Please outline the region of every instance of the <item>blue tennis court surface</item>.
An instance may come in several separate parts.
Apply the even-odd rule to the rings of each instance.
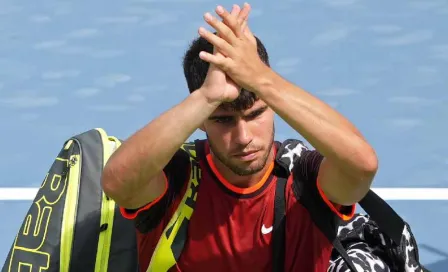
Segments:
[[[7,0],[0,5],[0,144],[0,187],[38,187],[66,138],[94,127],[102,127],[110,134],[124,138],[185,97],[187,90],[182,71],[181,57],[190,40],[195,37],[199,26],[203,26],[202,13],[213,10],[218,3],[230,8],[233,2],[226,0],[221,2],[204,0],[128,0],[66,1],[46,0],[37,1]],[[448,187],[448,125],[448,91],[448,2],[443,0],[406,1],[320,0],[251,1],[253,9],[249,24],[268,48],[272,67],[279,73],[332,105],[355,123],[378,152],[380,168],[374,187]],[[431,271],[444,272],[448,266],[448,201],[400,201],[389,202],[410,224],[420,245],[422,261]],[[0,261],[4,259],[24,216],[30,205],[30,201],[0,201]],[[283,122],[277,120],[278,140],[298,136]]]

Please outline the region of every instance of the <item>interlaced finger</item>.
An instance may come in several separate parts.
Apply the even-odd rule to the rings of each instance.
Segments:
[[[226,24],[210,14],[211,13],[206,13],[204,16],[205,21],[219,33],[219,36],[230,44],[234,44],[236,42],[237,38],[231,28],[229,28]]]
[[[228,26],[236,37],[241,37],[242,33],[240,25],[238,22],[238,16],[234,16],[225,9],[225,8],[221,6],[217,6],[216,10],[215,10],[218,15],[223,19],[223,23]]]
[[[219,55],[211,54],[205,51],[201,51],[199,54],[199,57],[203,60],[218,67],[223,70],[227,70],[230,64],[229,61],[231,60],[222,55]]]
[[[227,41],[202,27],[200,28],[199,29],[199,35],[205,39],[209,42],[214,46],[214,53],[219,52],[226,56],[233,56],[233,48]]]
[[[249,40],[252,44],[256,44],[256,40],[249,28],[248,25],[248,20],[249,14],[251,10],[251,6],[247,3],[245,3],[238,16],[238,21],[240,25],[241,30],[245,36],[245,37],[249,39]]]
[[[251,10],[251,6],[247,3],[245,3],[243,7],[239,13],[237,17],[238,22],[242,27],[243,25],[241,24],[244,24],[244,26],[247,22],[248,16]]]
[[[239,5],[234,4],[232,8],[232,10],[230,14],[233,16],[234,16],[238,17],[241,10],[241,7],[240,9]]]

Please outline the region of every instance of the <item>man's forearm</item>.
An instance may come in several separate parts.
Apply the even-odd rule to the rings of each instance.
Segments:
[[[298,87],[284,79],[273,71],[269,69],[265,75],[261,76],[255,92],[264,101],[284,120],[307,140],[321,153],[326,157],[331,159],[337,163],[345,170],[352,172],[358,170],[363,171],[366,164],[363,151],[371,148],[365,141],[358,130],[344,117],[325,103]]]
[[[165,167],[172,157],[180,147],[191,135],[208,117],[218,106],[210,103],[207,100],[199,91],[195,91],[179,104],[164,113],[152,121],[134,134],[122,144],[120,148],[114,153],[108,163],[114,164],[114,168],[119,170],[120,176],[126,177],[126,180],[140,180],[147,181],[160,172]]]

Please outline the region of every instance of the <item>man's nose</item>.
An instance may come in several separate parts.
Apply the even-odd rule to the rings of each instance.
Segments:
[[[238,120],[234,128],[233,134],[234,141],[238,144],[245,146],[249,144],[252,140],[252,134],[250,131],[248,124],[243,120]]]

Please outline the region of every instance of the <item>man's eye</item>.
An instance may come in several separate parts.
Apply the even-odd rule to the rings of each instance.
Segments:
[[[264,111],[258,111],[256,112],[255,112],[251,114],[246,117],[247,120],[253,120],[261,116],[263,112]]]
[[[220,117],[222,118],[217,118],[215,121],[218,123],[229,123],[233,120],[232,119],[231,117]]]
[[[258,112],[254,113],[248,116],[249,121],[250,119],[254,119],[260,116],[261,114],[261,112]]]

